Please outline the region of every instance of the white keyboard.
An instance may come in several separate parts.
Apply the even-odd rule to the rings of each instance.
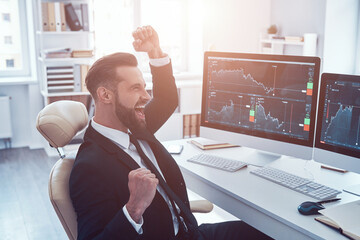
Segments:
[[[262,167],[255,170],[251,171],[251,173],[276,183],[314,198],[319,200],[323,200],[332,198],[337,196],[341,191],[322,185],[301,177],[270,167]]]
[[[200,164],[211,167],[227,171],[232,172],[236,171],[242,168],[247,166],[247,164],[246,163],[230,159],[212,155],[206,154],[198,154],[200,155],[196,155],[189,159],[187,161]]]

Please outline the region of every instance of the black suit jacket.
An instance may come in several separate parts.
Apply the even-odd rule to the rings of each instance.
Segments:
[[[78,227],[78,239],[170,239],[174,237],[173,223],[172,216],[168,207],[161,195],[157,192],[153,201],[144,213],[143,235],[139,235],[127,219],[122,209],[129,199],[128,180],[128,175],[130,171],[140,167],[130,156],[108,139],[89,126],[84,137],[84,142],[79,149],[70,178],[70,195],[77,215]],[[146,120],[150,135],[156,131],[168,118],[173,112],[177,104],[177,92],[170,64],[159,68],[152,68],[154,98],[146,107]],[[189,206],[185,183],[179,168],[173,158],[158,141],[156,139],[148,142],[158,162],[160,168],[168,184],[187,206]]]

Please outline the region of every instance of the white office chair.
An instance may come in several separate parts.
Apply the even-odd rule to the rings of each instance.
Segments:
[[[88,123],[88,114],[86,108],[82,103],[74,101],[62,100],[48,105],[40,111],[37,117],[36,126],[38,130],[51,146],[57,149],[61,158],[56,162],[51,171],[49,181],[49,194],[50,200],[60,221],[70,240],[75,240],[77,237],[77,217],[70,198],[69,189],[69,179],[71,170],[75,160],[76,152],[68,154],[67,156],[61,154],[59,148],[66,146],[80,130],[84,129]],[[211,212],[213,208],[213,204],[206,200],[198,200],[196,201],[190,201],[190,207],[192,212],[206,213]]]

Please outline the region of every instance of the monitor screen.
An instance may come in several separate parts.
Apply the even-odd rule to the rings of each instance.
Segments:
[[[315,122],[320,60],[316,57],[250,54],[215,52],[205,52],[203,86],[201,126],[267,139],[304,146],[313,147],[314,128]]]
[[[315,154],[314,158],[316,160],[340,167],[351,171],[354,170],[360,171],[360,88],[360,76],[334,74],[324,73],[322,75],[320,93],[317,125],[315,147],[335,154],[326,156]],[[342,157],[336,154],[344,155]]]

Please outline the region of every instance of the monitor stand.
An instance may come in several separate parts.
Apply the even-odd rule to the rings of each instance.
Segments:
[[[352,185],[354,186],[350,186],[343,189],[344,191],[355,195],[360,196],[360,185]]]
[[[269,152],[259,150],[255,150],[251,155],[251,160],[246,161],[249,165],[258,166],[258,167],[262,167],[269,164],[278,159],[282,157],[282,155],[276,154]]]

